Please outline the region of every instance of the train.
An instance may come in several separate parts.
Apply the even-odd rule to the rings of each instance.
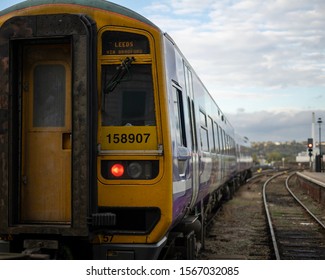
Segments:
[[[237,188],[252,175],[252,160],[249,140],[236,134],[235,129],[217,104],[171,37],[142,15],[119,5],[104,0],[26,0],[0,12],[0,238],[8,253],[24,253],[31,257],[42,256],[59,259],[164,259],[168,258],[193,259],[203,247],[208,219],[224,200],[230,199]]]

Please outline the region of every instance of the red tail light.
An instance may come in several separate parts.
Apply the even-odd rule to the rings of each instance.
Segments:
[[[124,166],[121,164],[118,163],[114,164],[111,168],[111,174],[115,177],[119,177],[123,176],[124,172]]]

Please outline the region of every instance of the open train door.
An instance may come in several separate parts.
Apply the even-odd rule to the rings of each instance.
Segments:
[[[0,28],[0,141],[1,167],[0,174],[0,233],[17,234],[23,233],[58,234],[71,236],[88,234],[88,219],[96,205],[96,154],[97,116],[96,61],[96,26],[91,19],[83,15],[56,14],[52,15],[23,16],[10,18]],[[46,223],[45,228],[39,225]]]
[[[20,186],[20,223],[71,223],[71,150],[72,144],[71,115],[71,47],[70,43],[34,44],[28,43],[22,45],[22,58],[23,77],[22,98],[22,162]]]

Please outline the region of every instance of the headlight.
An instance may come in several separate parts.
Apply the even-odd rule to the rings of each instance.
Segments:
[[[127,168],[127,172],[130,177],[134,179],[140,178],[141,174],[142,176],[143,169],[141,165],[139,165],[141,164],[137,162],[133,162],[129,164]]]

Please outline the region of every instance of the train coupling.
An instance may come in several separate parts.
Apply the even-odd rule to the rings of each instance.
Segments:
[[[51,258],[51,256],[50,252],[54,252],[58,250],[59,248],[59,242],[56,240],[24,240],[24,249],[25,249],[22,253],[22,254],[27,255],[29,259],[43,260],[47,260]]]

